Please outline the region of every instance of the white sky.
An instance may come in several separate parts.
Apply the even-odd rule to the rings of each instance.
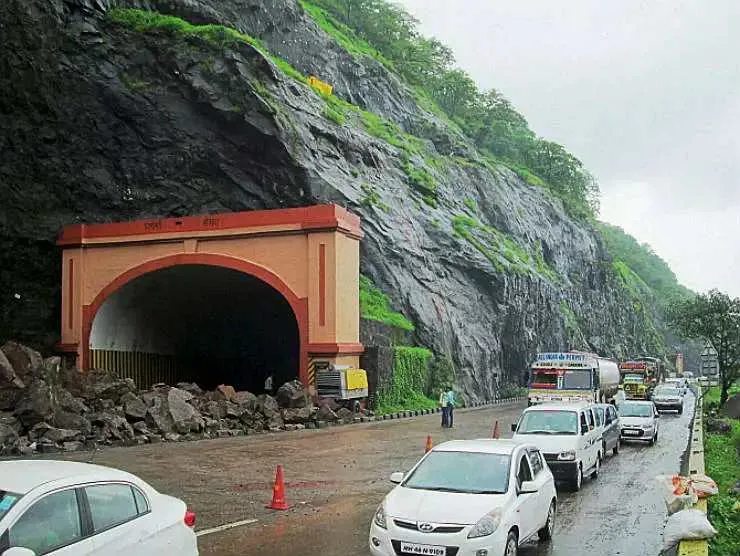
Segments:
[[[668,262],[682,283],[700,292],[715,287],[740,297],[740,135],[740,0],[398,0],[421,21],[423,34],[436,36],[454,50],[458,62],[484,88],[495,88],[504,93],[528,120],[534,132],[565,145],[599,178],[602,191],[602,219],[620,226],[653,249]]]

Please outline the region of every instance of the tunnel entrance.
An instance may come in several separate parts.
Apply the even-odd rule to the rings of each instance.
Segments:
[[[282,294],[265,282],[249,274],[226,267],[195,264],[182,264],[151,271],[130,281],[114,292],[101,304],[94,317],[90,331],[90,367],[113,371],[122,376],[133,378],[141,389],[158,382],[176,383],[182,381],[194,382],[210,390],[219,384],[229,384],[238,390],[248,390],[255,393],[263,393],[266,377],[273,375],[273,388],[299,377],[300,337],[296,316],[290,304]]]

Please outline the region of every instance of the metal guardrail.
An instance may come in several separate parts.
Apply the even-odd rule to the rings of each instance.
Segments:
[[[703,435],[703,396],[697,396],[696,406],[693,421],[688,463],[689,472],[689,476],[699,474],[705,474]],[[709,550],[709,542],[706,540],[686,540],[680,542],[676,556],[708,556]],[[694,507],[707,513],[707,499],[700,499]]]

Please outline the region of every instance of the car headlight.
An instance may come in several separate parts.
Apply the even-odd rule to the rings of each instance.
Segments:
[[[559,453],[557,458],[558,460],[569,461],[575,460],[575,455],[576,457],[575,451],[571,450],[569,451],[564,451]]]
[[[494,533],[499,525],[501,520],[500,512],[494,511],[482,517],[475,525],[468,534],[469,539],[482,537],[490,535]]]
[[[642,429],[647,430],[649,430],[653,428],[653,426],[652,424],[648,424],[646,425],[642,425]]]
[[[375,512],[374,521],[377,526],[387,530],[387,524],[385,512],[383,503],[381,503]]]

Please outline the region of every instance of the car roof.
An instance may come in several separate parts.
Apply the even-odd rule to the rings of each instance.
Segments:
[[[472,452],[509,455],[513,453],[517,447],[522,446],[522,443],[507,439],[477,439],[475,440],[453,440],[445,442],[434,447],[432,451],[463,452]]]
[[[12,460],[8,461],[0,461],[0,490],[10,491],[23,495],[44,484],[59,481],[72,484],[101,481],[119,481],[134,482],[140,485],[142,481],[133,475],[117,469],[91,464],[76,462],[53,460]]]
[[[524,410],[526,412],[551,410],[559,410],[576,411],[587,408],[595,404],[591,402],[585,401],[581,401],[577,402],[553,403],[547,403],[539,404],[529,407]]]

